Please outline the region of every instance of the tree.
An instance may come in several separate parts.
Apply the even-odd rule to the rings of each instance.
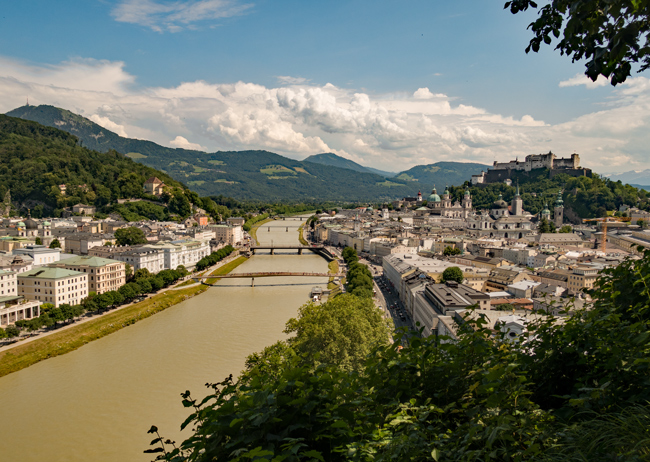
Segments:
[[[455,247],[447,246],[443,251],[443,255],[446,256],[450,256],[459,255],[461,254],[461,250],[460,249]]]
[[[7,335],[5,329],[1,328],[0,329],[0,339],[3,339],[7,337]]]
[[[134,227],[129,227],[116,230],[114,234],[116,240],[116,244],[121,246],[126,245],[132,246],[130,245],[144,244],[148,243],[144,231],[138,228]]]
[[[53,249],[56,248],[61,248],[61,245],[58,239],[56,238],[54,238],[51,242],[49,246],[49,248]]]
[[[133,268],[130,264],[126,263],[125,266],[125,279],[128,281],[132,278],[133,274]]]
[[[183,218],[187,217],[191,214],[192,210],[191,204],[189,200],[183,192],[179,190],[176,190],[173,197],[169,202],[168,207],[171,213],[174,213],[178,215]]]
[[[551,233],[555,232],[555,224],[551,221],[546,220],[546,218],[544,218],[539,222],[538,229],[539,233]]]
[[[43,245],[43,243],[40,237],[36,237],[35,242],[36,245]]]
[[[442,282],[455,281],[459,283],[459,284],[463,282],[464,278],[463,274],[460,268],[456,267],[448,267],[443,271],[442,278]]]
[[[564,225],[559,229],[559,233],[571,233],[573,232],[573,228],[569,225]]]
[[[309,303],[299,309],[298,318],[292,318],[286,323],[285,333],[296,335],[288,340],[289,345],[299,354],[313,359],[318,363],[336,364],[345,369],[354,369],[360,366],[374,347],[389,342],[389,327],[380,310],[375,307],[372,300],[356,297],[350,294],[344,294],[320,305]]]
[[[636,223],[639,227],[644,228],[648,227],[647,226],[647,224],[645,220],[642,219],[638,219]]]
[[[6,337],[10,338],[14,338],[20,335],[20,329],[14,325],[10,325],[5,328]]]
[[[133,279],[137,281],[141,279],[146,279],[152,276],[151,275],[151,274],[147,268],[141,268],[135,271]]]
[[[571,56],[573,62],[587,60],[585,74],[595,82],[600,75],[610,79],[612,86],[623,82],[630,76],[633,65],[640,65],[639,72],[647,70],[650,66],[650,44],[647,39],[650,28],[650,1],[646,0],[631,1],[627,0],[554,0],[540,7],[538,18],[528,26],[534,35],[526,49],[526,53],[531,51],[538,52],[542,44],[550,45],[554,39],[560,39],[554,48],[564,55]],[[532,0],[513,0],[504,4],[514,14],[539,6]]]

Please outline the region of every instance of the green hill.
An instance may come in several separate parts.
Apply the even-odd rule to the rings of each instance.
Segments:
[[[135,161],[163,171],[203,196],[229,196],[240,200],[291,201],[322,200],[347,201],[384,201],[415,194],[409,182],[389,180],[377,174],[359,172],[344,168],[305,161],[298,161],[265,151],[250,151],[206,153],[199,151],[167,148],[152,142],[121,137],[85,118],[69,111],[51,106],[24,106],[11,111],[7,115],[35,121],[44,125],[60,128],[77,136],[85,147],[105,152],[111,149],[124,153]]]
[[[14,207],[19,209],[34,208],[37,214],[51,215],[54,211],[80,202],[101,207],[122,198],[143,198],[143,185],[148,177],[157,176],[170,186],[184,189],[183,185],[164,173],[138,163],[114,151],[101,153],[79,146],[77,137],[56,128],[46,127],[31,121],[0,115],[0,198],[4,198],[8,190]],[[63,196],[59,187],[63,183],[68,188]]]
[[[619,181],[613,181],[595,174],[591,177],[574,177],[564,174],[559,174],[550,179],[548,169],[539,169],[529,172],[512,172],[513,187],[502,182],[470,187],[473,206],[477,209],[489,209],[501,193],[504,200],[510,203],[516,192],[516,186],[518,182],[525,210],[533,214],[540,212],[547,205],[551,211],[561,190],[562,192],[566,218],[577,224],[581,218],[604,217],[607,211],[617,210],[621,205],[636,206],[642,209],[650,209],[650,193]],[[450,192],[454,198],[461,199],[464,192],[464,186],[450,187]]]
[[[479,174],[482,170],[487,171],[488,165],[476,163],[448,162],[437,162],[437,163],[425,165],[419,165],[397,174],[395,178],[407,181],[415,181],[428,188],[435,184],[439,190],[443,190],[445,185],[459,185],[470,180],[473,174]]]
[[[377,174],[389,178],[394,177],[397,173],[379,170],[369,167],[365,167],[355,162],[332,153],[324,153],[322,154],[312,155],[303,160],[309,162],[338,167],[360,172]]]

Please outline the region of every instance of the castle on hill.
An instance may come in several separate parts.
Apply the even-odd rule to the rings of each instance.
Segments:
[[[511,178],[513,172],[529,172],[539,169],[549,169],[551,178],[559,173],[563,173],[573,176],[591,176],[591,169],[583,168],[580,167],[580,156],[577,154],[573,154],[568,158],[559,158],[551,152],[544,154],[535,154],[526,156],[524,161],[515,160],[507,162],[494,162],[493,166],[486,172],[482,172],[477,175],[472,175],[471,181],[473,185],[493,183],[500,182]]]

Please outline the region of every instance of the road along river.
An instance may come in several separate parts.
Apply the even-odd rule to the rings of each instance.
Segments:
[[[257,278],[253,289],[249,279],[230,279],[221,281],[204,293],[67,354],[49,359],[0,379],[0,453],[3,460],[27,462],[84,462],[147,461],[153,458],[143,453],[152,438],[146,432],[154,423],[164,436],[179,441],[188,436],[188,432],[179,433],[180,424],[189,414],[189,410],[182,407],[180,393],[189,389],[196,398],[207,394],[204,383],[221,381],[230,374],[237,376],[243,367],[246,356],[286,337],[282,331],[286,322],[308,298],[311,287],[317,285],[326,288],[327,278]],[[327,272],[327,261],[311,252],[283,251],[271,256],[268,251],[259,251],[234,272],[294,271],[299,272]],[[260,244],[298,245],[299,217],[262,224],[257,233]]]

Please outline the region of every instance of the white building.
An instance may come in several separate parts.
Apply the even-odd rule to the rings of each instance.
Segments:
[[[213,237],[217,240],[233,246],[243,241],[244,237],[243,233],[242,226],[238,225],[228,224],[222,224],[220,225],[214,225],[209,227],[210,230],[214,232],[215,236]]]
[[[204,257],[209,255],[211,252],[209,243],[206,241],[183,241],[161,242],[144,246],[144,248],[155,250],[162,250],[164,259],[164,269],[175,269],[179,266],[182,265],[189,269],[195,266],[196,263]]]
[[[60,257],[60,249],[51,249],[43,245],[27,245],[26,247],[12,250],[14,255],[29,255],[33,260],[33,267],[41,266],[59,261]]]
[[[18,296],[0,296],[0,327],[4,327],[13,324],[17,321],[31,319],[40,316],[40,307],[43,302],[37,301],[30,301]]]

